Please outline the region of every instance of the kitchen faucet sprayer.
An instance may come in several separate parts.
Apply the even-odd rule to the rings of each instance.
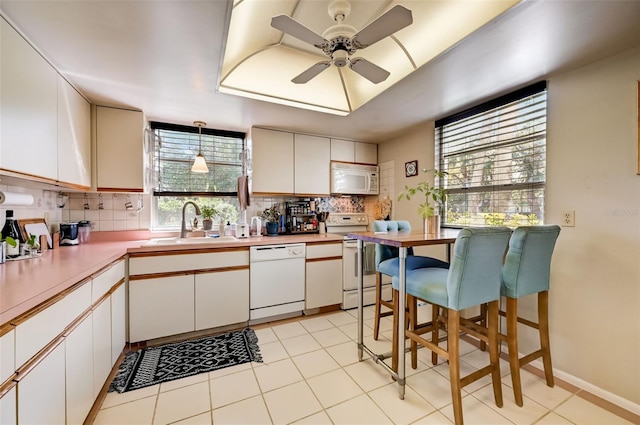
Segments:
[[[198,205],[192,201],[186,201],[182,209],[182,214],[181,229],[180,238],[185,238],[186,236],[186,228],[185,213],[186,207],[190,204],[194,206],[196,215],[200,215],[202,214],[200,209]]]

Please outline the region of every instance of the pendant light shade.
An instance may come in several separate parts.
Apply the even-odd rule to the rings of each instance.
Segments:
[[[201,121],[194,121],[194,125],[198,126],[199,130],[199,151],[196,157],[193,165],[190,172],[199,173],[208,173],[209,171],[205,160],[201,150],[201,128],[207,124]]]

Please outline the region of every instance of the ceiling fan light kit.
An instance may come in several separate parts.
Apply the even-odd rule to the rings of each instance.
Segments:
[[[361,57],[350,58],[358,49],[363,49],[379,41],[412,24],[413,20],[411,11],[400,5],[396,5],[358,32],[352,27],[342,23],[348,16],[351,10],[349,2],[342,0],[336,0],[329,5],[328,14],[338,23],[324,31],[322,36],[313,31],[287,15],[280,15],[272,18],[271,26],[285,33],[312,45],[321,50],[331,60],[318,62],[291,80],[293,83],[300,84],[306,83],[326,69],[332,64],[339,68],[347,66],[354,71],[373,83],[377,84],[385,80],[391,73]]]

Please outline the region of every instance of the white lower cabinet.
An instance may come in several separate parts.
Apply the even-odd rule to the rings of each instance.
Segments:
[[[309,309],[338,304],[342,302],[343,283],[342,276],[342,243],[319,244],[315,245],[311,244],[307,245],[306,260],[306,274],[305,278],[306,282],[305,309]]]
[[[103,385],[108,377],[112,367],[111,356],[112,358],[111,343],[111,312],[110,297],[107,297],[93,309],[93,383],[93,393],[94,399],[98,395]]]
[[[17,425],[17,413],[16,409],[17,395],[16,386],[15,382],[6,387],[0,390],[0,424],[5,425]]]
[[[226,271],[199,274],[195,274],[195,329],[198,330],[228,325],[243,322],[249,320],[249,269]]]
[[[17,410],[20,424],[34,424],[43,425],[48,424],[57,425],[65,423],[65,350],[63,339],[59,339],[58,344],[42,358],[36,360],[36,364],[21,376],[18,372],[18,389]]]
[[[93,328],[92,313],[89,314],[65,336],[65,358],[66,396],[67,424],[82,424],[87,416],[94,402],[94,393]]]
[[[130,342],[135,342],[188,332],[195,330],[194,317],[194,278],[193,274],[134,280],[129,280],[129,336]]]
[[[6,380],[14,373],[16,368],[15,361],[15,331],[13,327],[9,326],[5,329],[0,329],[0,384]]]
[[[126,300],[125,285],[121,284],[111,295],[111,363],[112,367],[116,363],[126,344]]]

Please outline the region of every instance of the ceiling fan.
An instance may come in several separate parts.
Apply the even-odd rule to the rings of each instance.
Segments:
[[[351,69],[376,85],[385,80],[391,73],[361,57],[351,57],[358,49],[363,49],[412,24],[413,20],[411,11],[400,5],[395,6],[359,31],[350,25],[342,24],[352,10],[349,2],[344,0],[335,0],[329,6],[328,10],[329,14],[337,23],[326,30],[320,35],[287,15],[281,15],[273,17],[271,23],[272,27],[312,45],[324,52],[331,59],[324,61],[318,62],[291,80],[293,83],[300,84],[306,83],[328,68],[331,64],[340,68],[348,65]]]

